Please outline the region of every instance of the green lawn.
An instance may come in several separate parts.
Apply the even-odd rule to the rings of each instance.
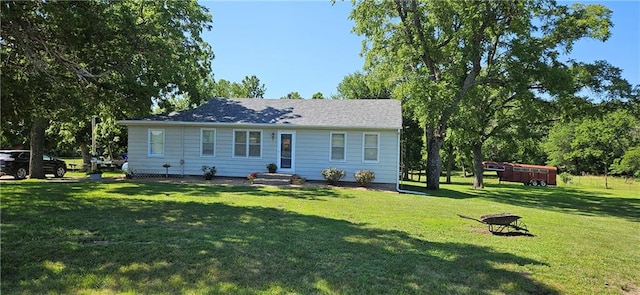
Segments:
[[[219,186],[196,184],[115,181],[93,182],[84,180],[70,183],[31,180],[1,182],[1,268],[1,294],[111,294],[116,293],[185,294],[452,294],[635,294],[640,292],[640,185],[614,182],[610,190],[574,185],[544,188],[502,183],[489,178],[485,190],[470,190],[470,179],[456,178],[455,182],[428,196],[336,188],[314,188],[302,189]],[[484,214],[503,212],[519,214],[535,237],[490,235],[483,224],[457,217],[458,213],[478,217]]]

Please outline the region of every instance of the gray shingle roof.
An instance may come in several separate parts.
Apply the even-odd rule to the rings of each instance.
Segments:
[[[142,122],[176,122],[211,123],[267,124],[318,127],[355,127],[393,129],[399,129],[402,125],[401,105],[399,101],[390,99],[378,100],[298,100],[282,99],[278,100],[268,99],[236,99],[214,98],[197,108],[184,111],[124,121],[123,123]]]

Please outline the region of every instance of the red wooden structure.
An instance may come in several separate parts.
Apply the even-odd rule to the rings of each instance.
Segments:
[[[488,162],[483,162],[484,169],[488,171],[496,171],[500,181],[515,182],[520,182],[526,185],[539,186],[556,185],[557,168],[552,166],[528,165],[530,164]]]

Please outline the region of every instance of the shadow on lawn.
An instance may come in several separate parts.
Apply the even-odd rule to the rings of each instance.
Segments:
[[[171,293],[282,293],[401,294],[448,293],[470,294],[507,293],[557,294],[556,290],[532,279],[527,272],[512,270],[526,265],[527,269],[545,267],[541,262],[469,244],[430,242],[414,238],[403,232],[367,228],[347,221],[299,214],[270,208],[236,207],[218,203],[206,204],[191,202],[151,201],[104,196],[100,198],[76,198],[64,193],[49,194],[33,193],[29,195],[3,195],[2,223],[2,294],[58,292],[62,293],[93,292]],[[152,194],[153,188],[147,188],[147,193]]]
[[[627,198],[610,195],[565,187],[533,187],[516,184],[503,183],[498,185],[486,185],[485,189],[460,191],[445,188],[435,191],[426,190],[422,187],[407,185],[405,189],[411,189],[425,192],[430,196],[458,199],[475,198],[483,198],[511,205],[567,212],[592,216],[600,215],[624,218],[636,222],[640,221],[640,198]],[[470,188],[470,183],[460,184]]]
[[[216,197],[223,193],[235,193],[254,196],[279,196],[312,200],[321,200],[326,197],[346,198],[344,195],[336,193],[333,189],[327,188],[280,188],[276,194],[271,188],[259,186],[244,186],[222,185],[198,184],[184,184],[168,183],[146,182],[129,182],[127,186],[121,186],[111,190],[111,192],[129,195],[164,195],[170,197],[179,194],[190,196]]]
[[[568,212],[573,212],[577,214],[592,216],[609,216],[623,218],[636,222],[640,221],[640,198],[631,198],[617,197],[610,195],[597,194],[592,192],[570,188],[562,187],[550,187],[544,188],[536,187],[514,186],[510,186],[505,189],[494,187],[490,190],[479,190],[476,194],[480,197],[519,206],[546,209]]]

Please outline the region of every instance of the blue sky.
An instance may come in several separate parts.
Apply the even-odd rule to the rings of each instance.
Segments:
[[[297,91],[305,98],[310,98],[315,92],[322,92],[326,98],[335,93],[338,85],[346,75],[362,69],[364,59],[359,56],[362,38],[352,33],[353,22],[347,18],[351,10],[351,1],[338,1],[333,6],[327,1],[200,1],[213,15],[213,29],[202,36],[214,49],[213,70],[216,80],[223,79],[240,82],[245,76],[256,75],[266,87],[265,98],[279,98],[293,91]],[[606,60],[613,65],[623,69],[623,77],[636,86],[640,83],[640,1],[587,1],[586,4],[601,3],[613,10],[613,19],[612,37],[606,42],[584,40],[577,43],[570,57],[580,61]]]

